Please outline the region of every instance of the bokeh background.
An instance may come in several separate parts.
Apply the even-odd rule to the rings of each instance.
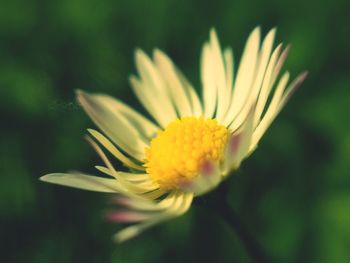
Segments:
[[[274,26],[278,27],[277,42],[292,43],[292,48],[286,66],[294,76],[305,69],[310,71],[309,77],[265,135],[257,150],[227,182],[229,189],[229,202],[251,234],[262,247],[271,262],[350,262],[350,70],[350,39],[349,0],[242,1],[197,1],[179,0],[173,1],[155,0],[151,1],[19,0],[1,0],[0,11],[0,112],[1,120],[0,143],[0,262],[216,262],[252,262],[252,258],[235,231],[221,218],[208,210],[205,204],[206,196],[202,198],[204,205],[195,205],[185,216],[163,224],[124,244],[118,245],[111,242],[111,235],[121,227],[104,221],[103,214],[111,207],[108,195],[60,187],[39,182],[38,178],[45,173],[75,169],[93,173],[93,165],[102,163],[83,139],[86,129],[94,126],[76,102],[74,90],[78,88],[93,92],[108,93],[129,103],[142,111],[129,87],[128,76],[135,71],[133,60],[134,48],[139,47],[150,53],[155,46],[166,51],[194,84],[199,87],[199,56],[202,43],[207,39],[210,26],[216,26],[222,46],[232,45],[237,63],[249,32],[257,25],[261,25],[264,33]]]

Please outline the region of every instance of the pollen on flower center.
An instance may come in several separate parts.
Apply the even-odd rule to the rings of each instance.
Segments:
[[[178,188],[182,184],[195,178],[199,173],[203,164],[207,161],[219,161],[223,156],[224,149],[228,138],[228,132],[227,128],[217,123],[216,119],[208,119],[193,117],[183,117],[172,122],[163,130],[159,131],[157,136],[150,142],[150,147],[146,149],[146,159],[145,164],[146,170],[152,180],[158,183],[161,188],[169,190]]]

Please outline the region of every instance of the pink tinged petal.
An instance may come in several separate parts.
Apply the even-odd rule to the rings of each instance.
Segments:
[[[180,189],[186,192],[193,192],[195,196],[197,196],[202,195],[215,188],[220,182],[222,177],[221,176],[221,171],[218,163],[210,162],[212,161],[208,161],[204,163],[203,163],[201,168],[200,171],[199,175],[189,181],[184,181],[182,185],[181,183]]]
[[[231,138],[231,140],[229,142],[229,149],[228,147],[229,153],[233,155],[233,154],[238,152],[239,146],[242,139],[242,134],[234,134]]]
[[[112,222],[127,223],[131,223],[144,221],[150,218],[150,215],[142,213],[131,211],[118,211],[116,212],[110,212],[106,214],[106,218],[107,220]]]
[[[158,213],[154,213],[152,217],[145,221],[125,228],[114,235],[113,239],[118,243],[123,242],[135,237],[147,229],[151,227],[164,221],[169,220],[175,217],[181,216],[183,214],[189,209],[193,199],[193,193],[182,192],[178,192],[169,200],[170,202],[166,210]]]
[[[271,124],[274,119],[293,94],[305,79],[308,73],[306,72],[301,73],[287,88],[285,88],[289,78],[289,74],[287,71],[282,77],[276,89],[269,106],[266,112],[261,121],[254,132],[251,147],[252,151],[265,132]]]
[[[255,104],[250,110],[250,112],[247,117],[243,125],[237,132],[238,133],[233,134],[228,143],[228,147],[226,149],[225,153],[223,173],[226,174],[232,169],[237,169],[242,161],[246,158],[249,152],[250,147],[253,133],[254,130],[253,121],[255,109]]]
[[[258,52],[255,68],[251,67],[250,69],[254,74],[251,81],[250,86],[247,86],[248,93],[242,106],[236,114],[237,115],[233,115],[236,105],[232,103],[231,107],[225,116],[223,123],[229,126],[232,131],[236,131],[243,123],[247,117],[251,108],[257,101],[259,97],[269,88],[268,83],[270,83],[270,75],[272,74],[276,59],[278,54],[279,54],[280,46],[271,54],[275,33],[276,29],[272,29],[267,35],[264,40],[261,47]]]
[[[204,176],[212,176],[215,171],[215,165],[214,163],[209,161],[206,161],[202,164],[201,169],[201,174]]]
[[[282,44],[279,44],[275,49],[272,54],[269,60],[264,77],[257,99],[257,103],[255,111],[254,122],[254,126],[256,126],[259,122],[263,113],[264,109],[274,83],[274,79],[273,75],[275,71],[276,65],[278,61],[282,61],[279,58],[282,47]]]
[[[294,93],[300,86],[304,81],[308,75],[308,71],[304,71],[293,81],[287,89],[281,101],[280,105],[279,110],[281,110],[283,106],[287,103],[290,98]]]
[[[124,196],[118,196],[111,199],[112,204],[115,204],[123,206],[128,207],[131,202],[131,199]]]
[[[142,211],[157,212],[162,211],[167,209],[171,206],[175,196],[175,192],[174,191],[169,193],[161,200],[144,200],[121,197],[117,197],[112,200],[113,203],[123,206],[129,209],[129,210]]]
[[[272,84],[274,83],[279,74],[286,59],[289,53],[290,49],[290,45],[287,45],[287,46],[283,51],[279,57],[277,61],[273,72],[272,79]]]

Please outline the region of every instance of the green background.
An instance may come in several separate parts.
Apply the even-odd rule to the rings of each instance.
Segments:
[[[256,151],[228,181],[230,204],[268,256],[270,262],[350,262],[350,76],[349,72],[350,46],[349,2],[345,0],[307,1],[193,1],[181,0],[173,1],[155,0],[151,1],[17,0],[1,0],[0,11],[0,108],[1,120],[0,143],[0,262],[252,262],[252,255],[245,248],[236,232],[219,217],[209,211],[205,204],[206,196],[202,197],[204,205],[194,205],[185,216],[163,224],[122,245],[112,244],[110,236],[122,226],[105,222],[103,215],[111,206],[108,195],[55,186],[39,182],[38,178],[45,173],[75,169],[92,173],[93,165],[102,163],[83,139],[87,127],[95,127],[75,101],[74,90],[78,88],[89,91],[107,93],[119,98],[140,109],[127,81],[129,74],[134,72],[133,51],[138,46],[149,53],[158,46],[171,57],[195,86],[199,87],[199,56],[202,43],[207,39],[210,27],[215,26],[223,46],[232,45],[237,63],[248,34],[257,25],[261,25],[264,33],[274,26],[278,27],[277,42],[293,43],[285,69],[289,69],[293,76],[305,69],[310,71],[308,78],[265,135]]]

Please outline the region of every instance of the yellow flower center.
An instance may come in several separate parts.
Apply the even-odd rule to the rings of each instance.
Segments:
[[[219,161],[223,156],[224,150],[228,136],[228,129],[221,125],[219,125],[215,119],[208,119],[192,117],[185,117],[171,122],[164,130],[160,130],[157,136],[151,142],[150,147],[146,149],[146,156],[145,167],[152,180],[158,183],[161,188],[167,190],[179,188],[183,184],[192,180],[200,173],[202,166],[206,161]]]

